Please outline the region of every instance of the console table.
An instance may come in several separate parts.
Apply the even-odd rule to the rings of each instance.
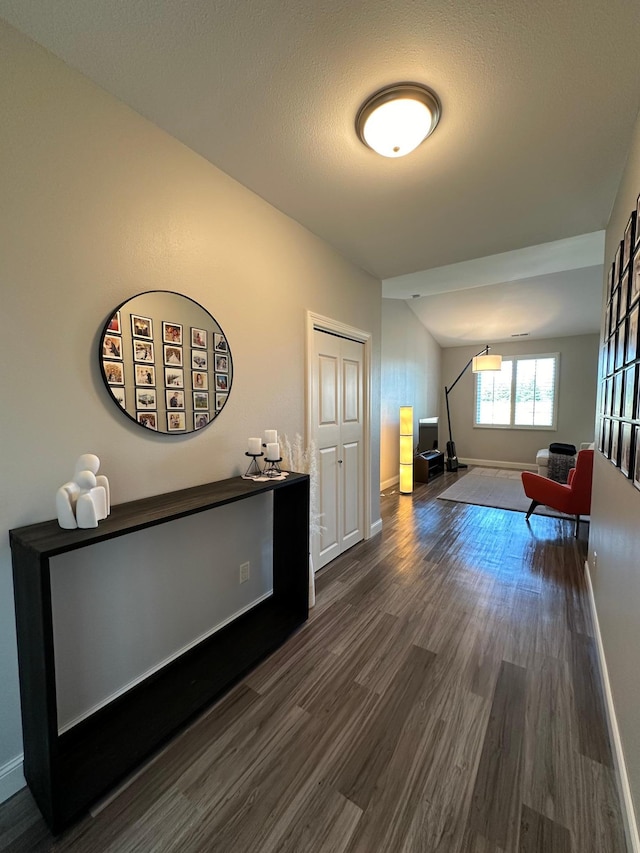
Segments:
[[[54,520],[10,531],[15,597],[26,780],[49,827],[56,834],[82,815],[90,806],[283,641],[308,617],[309,476],[291,473],[284,481],[257,482],[235,478],[114,506],[109,517],[94,529],[62,530]],[[50,558],[84,548],[89,559],[91,545],[265,493],[273,492],[273,594],[122,695],[66,731],[58,732],[51,591]]]

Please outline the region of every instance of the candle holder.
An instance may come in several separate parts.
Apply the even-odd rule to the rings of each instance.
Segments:
[[[262,475],[257,459],[264,456],[264,453],[254,454],[245,451],[245,456],[251,457],[251,461],[244,476],[246,478],[254,478],[258,477]]]
[[[274,460],[267,459],[265,462],[265,467],[261,475],[270,478],[276,478],[281,476],[282,474],[279,463],[282,461],[282,457]]]

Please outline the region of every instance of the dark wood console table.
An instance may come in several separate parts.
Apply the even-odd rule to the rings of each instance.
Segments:
[[[235,478],[114,506],[110,516],[95,529],[62,530],[54,520],[10,531],[15,597],[26,780],[43,815],[55,834],[82,815],[90,806],[283,641],[308,617],[309,476],[292,473],[286,480],[261,483]],[[127,692],[65,732],[58,733],[50,568],[50,558],[266,492],[273,492],[273,594]]]

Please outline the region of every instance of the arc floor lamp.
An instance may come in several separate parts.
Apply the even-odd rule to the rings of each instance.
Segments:
[[[455,444],[452,437],[452,433],[449,402],[449,395],[455,386],[471,365],[474,373],[489,371],[500,371],[502,366],[502,356],[497,354],[489,355],[490,346],[486,345],[482,350],[470,359],[454,381],[449,387],[445,386],[445,393],[448,428],[449,439],[446,445],[446,467],[448,471],[456,471],[460,468],[466,468],[467,465],[458,461]]]

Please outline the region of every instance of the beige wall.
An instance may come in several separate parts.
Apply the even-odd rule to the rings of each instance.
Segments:
[[[640,649],[640,491],[600,454],[596,453],[595,458],[589,552],[589,563],[602,638],[622,744],[637,816],[640,805],[640,671],[638,665],[638,653]],[[605,270],[609,269],[640,189],[640,122],[638,122],[624,175],[607,229],[605,252]]]
[[[505,355],[560,353],[560,368],[558,392],[557,430],[491,429],[474,427],[474,376],[470,367],[449,396],[453,436],[460,459],[470,459],[534,464],[537,451],[555,441],[577,444],[594,441],[594,427],[598,350],[598,335],[579,336],[496,344],[491,351]],[[443,385],[451,385],[469,359],[479,351],[479,346],[442,349]],[[446,421],[446,409],[443,395],[441,410]]]
[[[4,531],[0,562],[0,791],[3,771],[20,752],[21,742],[11,569],[7,529],[53,517],[55,489],[69,478],[78,454],[89,451],[99,454],[116,503],[239,474],[244,469],[247,437],[273,427],[292,436],[304,430],[305,314],[307,309],[373,333],[372,521],[378,521],[381,283],[347,262],[316,237],[7,26],[0,24],[0,258],[2,378],[3,400],[0,415],[2,441],[0,525]],[[175,289],[200,302],[221,323],[233,352],[234,378],[232,394],[220,418],[204,431],[190,436],[165,436],[147,433],[118,411],[102,385],[98,367],[98,333],[113,307],[130,296],[149,289]]]
[[[381,423],[380,462],[380,479],[383,488],[398,480],[399,456],[399,406],[404,405],[414,405],[415,437],[416,445],[418,440],[417,424],[419,418],[438,415],[440,383],[440,347],[403,300],[382,299]]]

